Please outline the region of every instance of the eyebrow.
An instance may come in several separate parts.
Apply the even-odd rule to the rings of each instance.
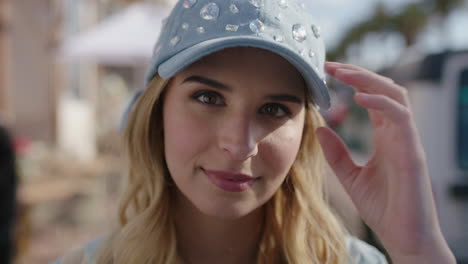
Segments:
[[[230,87],[218,81],[204,77],[200,76],[191,76],[187,78],[181,83],[192,82],[196,82],[204,84],[220,90],[222,90],[228,91],[233,90]]]
[[[303,99],[302,101],[299,97],[287,94],[277,94],[273,95],[269,95],[265,97],[267,98],[274,101],[289,102],[299,104],[303,104]]]
[[[191,82],[196,82],[204,84],[220,90],[229,91],[233,90],[232,89],[232,88],[216,80],[205,77],[195,75],[189,77],[185,79],[182,83]],[[289,102],[299,104],[303,104],[303,100],[296,96],[288,94],[274,94],[272,95],[267,95],[266,98],[270,100],[284,102]]]

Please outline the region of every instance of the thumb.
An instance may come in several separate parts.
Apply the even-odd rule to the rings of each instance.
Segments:
[[[316,135],[324,153],[324,155],[330,166],[346,190],[350,190],[351,184],[359,174],[360,168],[354,163],[346,146],[339,136],[332,130],[327,127],[321,127],[316,130]]]

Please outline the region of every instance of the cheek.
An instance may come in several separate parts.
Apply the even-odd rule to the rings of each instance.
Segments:
[[[164,133],[165,155],[166,160],[169,170],[174,177],[191,171],[193,167],[199,153],[201,153],[206,146],[208,136],[205,129],[202,128],[199,122],[188,113],[183,108],[176,105],[172,105],[164,109],[166,113],[170,114],[164,114]]]
[[[271,175],[275,175],[278,181],[282,181],[289,171],[296,158],[300,145],[302,137],[302,131],[303,127],[301,122],[295,125],[283,127],[269,135],[261,147],[262,154],[262,158]]]

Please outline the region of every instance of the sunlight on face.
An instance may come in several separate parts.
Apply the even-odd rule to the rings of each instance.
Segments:
[[[189,201],[199,210],[207,215],[232,219],[244,216],[258,208],[271,198],[285,178],[296,157],[300,144],[304,124],[305,106],[305,84],[299,72],[285,60],[276,54],[256,48],[231,48],[208,56],[183,70],[172,79],[165,96],[163,110],[165,154],[168,169],[181,194],[182,201]]]

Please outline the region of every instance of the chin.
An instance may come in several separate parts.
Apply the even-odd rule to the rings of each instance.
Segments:
[[[202,213],[208,216],[217,218],[225,220],[237,220],[242,218],[250,214],[261,207],[263,205],[258,205],[258,206],[250,204],[245,204],[241,202],[236,203],[238,204],[221,204],[223,203],[215,204],[210,204],[206,206],[200,205],[202,206],[196,206]]]

